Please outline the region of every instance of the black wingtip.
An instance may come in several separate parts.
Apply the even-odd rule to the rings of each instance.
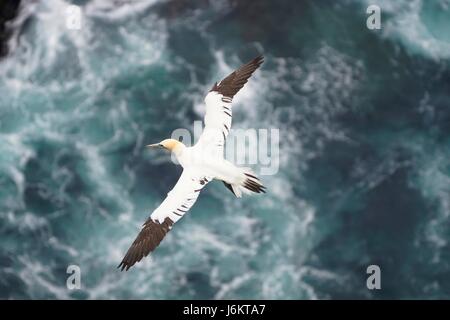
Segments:
[[[253,60],[253,62],[256,64],[258,64],[258,66],[262,64],[264,61],[264,56],[262,55],[260,55],[256,57]]]
[[[213,86],[210,90],[210,92],[213,91],[217,91],[218,89],[218,85],[217,84],[219,83],[215,82]]]
[[[119,268],[121,272],[125,270],[126,271],[128,271],[132,265],[128,265],[125,261],[123,261],[117,266],[118,270]]]
[[[137,263],[139,262],[157,247],[160,243],[164,237],[171,228],[174,222],[167,216],[162,224],[154,220],[150,217],[144,224],[144,226],[128,250],[118,267],[122,271],[127,271]]]

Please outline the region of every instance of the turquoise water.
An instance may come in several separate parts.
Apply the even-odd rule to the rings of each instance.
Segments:
[[[450,148],[450,1],[377,1],[382,9],[382,30],[367,30],[365,10],[371,1],[181,1],[118,1],[115,6],[108,0],[72,1],[83,9],[81,30],[66,29],[66,0],[24,1],[10,43],[10,54],[0,61],[0,298],[153,299],[231,299],[450,298]],[[267,195],[236,200],[219,182],[209,184],[189,214],[176,225],[155,253],[125,274],[115,269],[141,225],[174,184],[181,169],[173,165],[167,154],[147,152],[143,146],[166,138],[177,128],[193,129],[193,122],[202,118],[202,98],[216,80],[258,53],[263,53],[267,61],[235,100],[235,128],[280,128],[280,171],[275,175],[261,177],[269,190]],[[366,268],[373,263],[381,267],[382,290],[371,291],[366,288]],[[81,290],[66,289],[67,266],[74,264],[81,267]]]

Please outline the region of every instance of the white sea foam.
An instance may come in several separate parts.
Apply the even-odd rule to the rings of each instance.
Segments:
[[[157,0],[128,0],[114,1],[114,2],[106,0],[94,0],[87,3],[84,9],[87,15],[104,19],[113,22],[120,22],[125,19],[134,18],[139,15],[140,15],[153,5],[163,1]]]
[[[254,276],[252,273],[246,273],[235,277],[230,281],[226,283],[221,283],[220,281],[214,280],[215,278],[216,270],[218,269],[213,269],[212,276],[212,284],[220,288],[216,294],[215,293],[214,299],[226,299],[228,294],[233,292],[231,291],[238,289],[247,282],[251,280]],[[230,296],[234,296],[233,294]]]
[[[64,281],[59,285],[56,284],[51,273],[48,272],[50,266],[44,265],[38,261],[31,259],[29,255],[20,255],[18,258],[21,264],[21,268],[18,272],[19,277],[26,285],[28,289],[28,293],[31,298],[37,298],[42,297],[42,292],[45,292],[46,296],[50,295],[51,298],[58,299],[70,299],[69,292],[66,287]]]
[[[438,205],[436,207],[437,211],[432,214],[426,225],[423,235],[427,242],[431,243],[435,248],[432,262],[436,264],[441,262],[441,256],[445,251],[448,244],[448,220],[450,216],[450,178],[446,171],[450,165],[448,150],[436,150],[434,154],[430,154],[422,152],[423,158],[420,164],[420,170],[416,181],[414,181],[420,188],[421,193],[427,199]]]
[[[424,19],[423,12],[424,5],[428,4],[423,0],[406,0],[402,1],[380,0],[376,4],[382,9],[382,20],[389,15],[393,16],[382,21],[382,33],[384,37],[403,43],[412,53],[419,53],[435,59],[448,59],[450,56],[450,43],[444,39],[439,39],[430,31],[430,27]],[[450,26],[450,11],[447,0],[438,0],[439,8],[443,11],[439,14],[446,14],[447,18],[447,24],[442,26],[442,30],[438,31],[444,35],[448,33],[447,31]],[[368,6],[375,2],[367,0],[362,1]]]

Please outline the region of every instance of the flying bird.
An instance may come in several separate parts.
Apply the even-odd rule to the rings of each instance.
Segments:
[[[243,193],[265,193],[265,188],[256,175],[248,168],[238,167],[224,158],[224,148],[226,139],[230,131],[232,119],[232,101],[237,92],[245,85],[252,74],[263,62],[264,58],[259,56],[239,68],[218,83],[216,82],[205,98],[206,112],[204,119],[205,127],[197,143],[193,147],[188,147],[178,140],[166,139],[158,143],[146,146],[152,148],[161,148],[171,151],[176,157],[179,164],[183,167],[183,171],[178,181],[162,203],[153,212],[143,225],[142,229],[128,250],[118,267],[122,270],[127,270],[155,249],[176,222],[186,214],[196,201],[201,190],[212,180],[220,180],[237,197],[241,197]]]

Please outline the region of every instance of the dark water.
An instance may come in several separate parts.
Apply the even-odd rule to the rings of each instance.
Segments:
[[[265,298],[276,299],[385,298],[450,298],[450,68],[450,2],[446,0],[420,1],[377,1],[382,9],[382,30],[366,29],[366,9],[371,1],[154,1],[73,1],[83,9],[82,30],[66,29],[66,0],[45,1],[24,1],[9,43],[9,55],[0,61],[0,298],[121,298],[178,299]],[[142,146],[168,137],[175,128],[192,128],[192,122],[202,118],[201,101],[213,82],[258,53],[263,53],[267,61],[236,99],[234,127],[280,128],[280,171],[275,175],[262,177],[270,192],[265,196],[237,200],[218,183],[209,184],[190,213],[177,224],[155,253],[128,273],[119,273],[116,267],[142,223],[175,183],[181,168],[175,168],[166,154],[146,152]],[[66,289],[66,267],[72,263],[81,267],[82,289],[73,291]],[[366,288],[366,267],[372,264],[380,265],[382,290],[371,291]]]

